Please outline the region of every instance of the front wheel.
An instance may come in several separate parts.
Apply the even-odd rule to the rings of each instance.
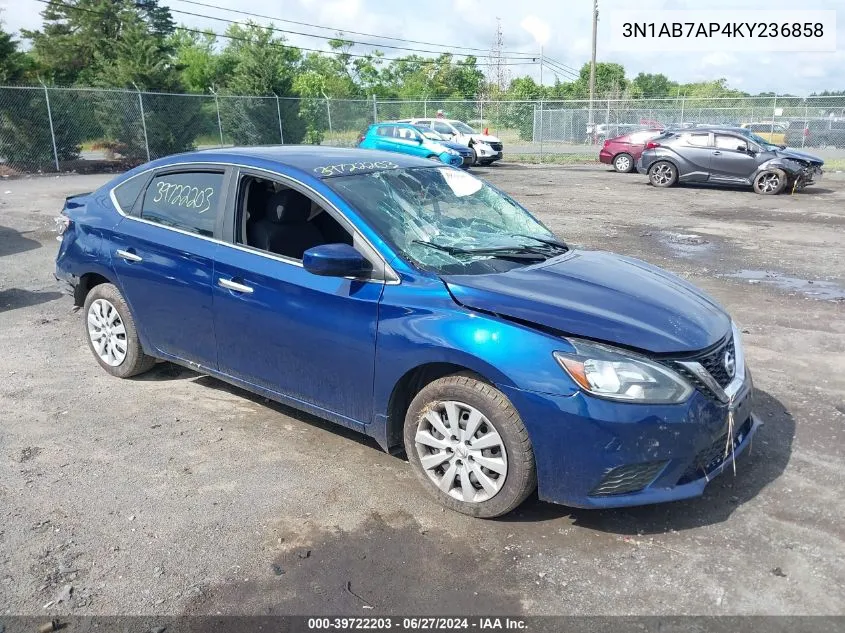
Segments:
[[[648,171],[649,180],[653,186],[665,188],[672,186],[678,181],[678,173],[676,167],[671,163],[667,161],[658,161],[651,166]]]
[[[753,184],[753,188],[756,193],[764,195],[775,195],[780,193],[786,187],[786,175],[782,170],[776,169],[771,169],[762,172],[756,176]]]
[[[155,358],[146,355],[142,349],[135,324],[127,304],[117,288],[113,284],[106,283],[95,286],[88,294],[84,304],[83,315],[87,342],[98,363],[111,375],[122,378],[127,378],[147,371],[155,365]]]
[[[494,387],[467,374],[457,374],[439,379],[424,387],[412,401],[406,415],[404,431],[404,445],[412,468],[427,491],[446,507],[474,517],[489,518],[503,515],[518,507],[537,486],[533,449],[526,430],[517,411],[505,396]]]

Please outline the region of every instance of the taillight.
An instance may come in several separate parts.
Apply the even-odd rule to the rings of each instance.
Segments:
[[[661,146],[660,143],[649,141],[646,145],[646,149],[653,149],[657,148]]]
[[[55,230],[57,234],[57,240],[62,241],[62,237],[65,232],[70,228],[71,220],[63,211],[61,215],[54,217],[55,226]]]
[[[604,147],[608,147],[610,144],[610,140],[608,139],[607,138],[604,142]]]

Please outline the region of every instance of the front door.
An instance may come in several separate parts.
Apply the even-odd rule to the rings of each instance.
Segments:
[[[748,149],[749,145],[747,140],[738,136],[716,133],[715,138],[715,146],[711,155],[711,179],[715,180],[745,184],[757,168],[758,161],[756,156],[749,154]]]
[[[162,357],[184,360],[203,367],[217,368],[211,289],[214,257],[218,244],[213,238],[219,234],[219,218],[222,207],[221,194],[224,190],[225,171],[194,169],[156,173],[128,217],[122,220],[113,242],[112,262],[123,294],[129,305],[136,323],[147,342]]]
[[[244,381],[357,422],[368,423],[371,419],[376,332],[383,282],[316,276],[303,269],[300,250],[323,243],[354,242],[352,235],[331,215],[308,198],[309,211],[299,212],[288,197],[282,216],[276,215],[275,191],[291,183],[258,179],[247,172],[241,172],[238,193],[227,212],[235,217],[231,246],[221,246],[216,257],[213,288],[220,371]],[[269,196],[244,195],[252,187],[269,187]],[[250,200],[262,200],[267,209],[251,206]]]

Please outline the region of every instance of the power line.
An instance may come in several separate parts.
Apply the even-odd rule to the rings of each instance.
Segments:
[[[331,55],[343,55],[356,58],[371,58],[372,54],[357,54],[340,51],[316,49],[277,42],[269,42],[268,44],[277,48],[285,48]],[[177,30],[203,35],[209,35],[235,41],[252,42],[249,38],[218,33],[208,30],[203,30],[182,26],[173,26]],[[64,3],[57,0],[34,0],[47,5],[58,6],[95,15],[106,15],[102,12]],[[432,64],[440,62],[435,59],[426,59],[410,60],[403,58],[376,57],[376,59],[391,62],[395,61],[422,64]],[[503,65],[525,66],[536,63],[536,58],[522,62],[508,62]],[[477,61],[473,64],[457,61],[455,65],[473,66],[482,65],[489,65],[488,63]],[[259,28],[272,28],[255,25]],[[449,54],[443,51],[441,54]]]
[[[422,49],[370,42],[366,42],[351,40],[337,35],[331,37],[278,28],[273,26],[262,26],[262,28],[277,32],[294,35],[316,38],[324,40],[339,40],[348,43],[374,47],[442,55],[443,54],[453,54],[448,51],[440,51],[428,49]],[[197,13],[170,8],[170,12],[174,13],[218,21],[248,27],[249,23],[242,22],[214,16],[210,16]],[[479,56],[462,53],[453,53],[456,55],[464,57],[472,56],[477,57]],[[524,57],[517,57],[513,59],[533,59],[529,56]]]
[[[570,66],[552,58],[545,56],[545,61],[550,61],[564,69],[571,71],[576,74],[580,74],[580,70]]]
[[[317,25],[315,24],[270,16],[242,10],[230,8],[198,1],[199,0],[178,0],[178,1],[207,8],[211,8],[238,14],[292,24],[336,32],[350,33],[350,34],[408,43],[443,47],[451,49],[461,49],[484,53],[488,52],[486,49],[448,44],[444,44],[393,37]],[[502,51],[502,53],[530,57],[534,57],[531,53],[527,53],[514,51]]]
[[[574,79],[576,80],[580,78],[580,75],[573,72],[563,67],[557,62],[546,57],[544,57],[544,63],[548,65],[553,71],[556,71],[562,74],[568,78]]]

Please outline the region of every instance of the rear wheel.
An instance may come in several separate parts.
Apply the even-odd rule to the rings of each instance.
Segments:
[[[786,175],[782,170],[776,169],[771,169],[762,172],[756,176],[753,186],[755,192],[762,195],[776,195],[783,191],[786,185]]]
[[[517,411],[504,395],[494,387],[467,374],[457,374],[439,379],[424,387],[412,401],[406,415],[404,434],[405,449],[414,472],[427,491],[446,507],[471,516],[489,518],[505,514],[519,506],[536,487],[536,474],[533,450],[526,430]]]
[[[615,171],[622,173],[627,173],[633,171],[634,167],[634,161],[632,156],[627,153],[620,153],[614,159],[613,164]]]
[[[676,167],[671,163],[667,161],[658,161],[651,166],[648,171],[649,179],[652,185],[665,188],[672,186],[678,181],[678,175]]]
[[[125,301],[117,288],[108,282],[96,286],[89,292],[85,300],[83,313],[86,337],[89,347],[100,365],[111,375],[122,378],[127,378],[147,371],[153,367],[156,360],[143,352],[133,318]]]

